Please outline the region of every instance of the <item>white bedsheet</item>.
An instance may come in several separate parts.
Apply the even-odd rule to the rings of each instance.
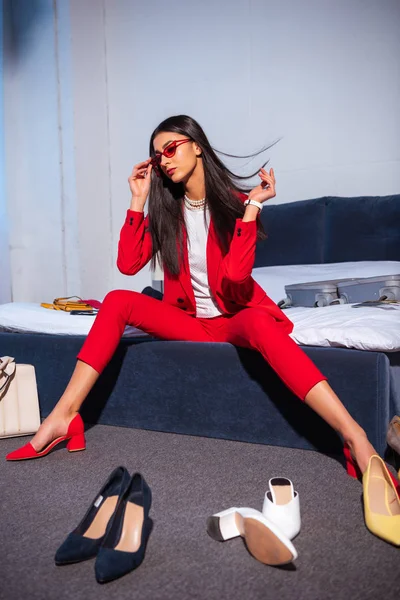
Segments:
[[[383,307],[361,307],[355,308],[349,304],[316,308],[299,307],[287,309],[285,313],[295,326],[291,336],[298,344],[314,346],[355,348],[361,350],[392,352],[400,351],[400,305],[387,305]]]
[[[294,324],[294,329],[291,336],[298,344],[331,347],[345,347],[363,350],[376,350],[390,352],[400,351],[400,305],[389,305],[385,308],[371,307],[352,308],[352,305],[338,305],[321,308],[306,308],[302,307],[286,309],[285,313]],[[87,335],[94,321],[94,316],[73,316],[67,313],[45,309],[36,304],[22,303],[0,304],[0,331],[6,331],[24,333],[38,333],[72,335]],[[127,326],[123,337],[138,337],[148,335],[136,328]]]
[[[25,333],[38,333],[72,335],[86,335],[89,333],[96,316],[76,315],[72,315],[63,311],[57,311],[41,307],[40,304],[28,303],[9,303],[0,305],[0,331],[5,331]],[[134,327],[126,326],[123,337],[138,337],[148,335]]]

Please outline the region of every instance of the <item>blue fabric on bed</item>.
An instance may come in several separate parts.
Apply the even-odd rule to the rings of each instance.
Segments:
[[[303,264],[317,264],[323,262],[324,240],[324,223],[325,205],[323,197],[299,202],[280,205],[265,205],[261,213],[261,220],[268,238],[257,244],[255,267],[278,265]]]
[[[400,195],[378,197],[341,198],[333,197],[327,198],[325,215],[328,225],[326,231],[324,253],[324,262],[330,263],[346,261],[387,260],[400,260]]]
[[[86,422],[108,424],[308,449],[314,448],[333,453],[341,453],[341,441],[334,431],[310,409],[290,392],[257,352],[235,347],[229,344],[145,340],[141,341],[124,339],[83,406],[82,415]],[[331,384],[351,413],[364,428],[378,452],[384,453],[386,425],[390,417],[389,362],[387,356],[382,353],[333,348],[304,347],[305,351],[327,377]],[[76,356],[84,340],[82,336],[60,336],[36,334],[16,334],[0,333],[0,355],[8,354],[16,357],[17,361],[35,364],[42,418],[47,416],[63,392],[75,366]]]
[[[352,198],[328,197],[279,205],[266,205],[261,212],[261,220],[269,238],[257,244],[255,267],[294,264],[317,264],[338,262],[376,260],[400,260],[400,195],[382,197],[362,197]]]

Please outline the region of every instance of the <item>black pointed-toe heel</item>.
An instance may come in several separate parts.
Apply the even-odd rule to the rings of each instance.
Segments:
[[[140,473],[136,473],[132,476],[130,484],[114,514],[111,525],[98,553],[95,565],[95,573],[98,583],[104,583],[119,578],[137,568],[143,561],[146,547],[153,523],[149,516],[149,512],[151,504],[151,490],[145,480]]]
[[[111,474],[108,479],[94,499],[84,517],[75,529],[70,533],[62,544],[58,549],[55,556],[55,562],[58,566],[70,564],[90,559],[96,556],[104,539],[112,518],[126,490],[130,483],[130,476],[125,467],[117,467]]]

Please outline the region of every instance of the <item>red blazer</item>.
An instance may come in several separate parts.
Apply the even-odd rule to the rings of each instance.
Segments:
[[[224,256],[218,243],[216,233],[211,218],[207,242],[207,267],[209,284],[213,295],[220,309],[226,313],[233,314],[246,307],[254,307],[263,308],[281,324],[288,334],[292,331],[293,325],[280,308],[268,297],[266,293],[251,276],[255,258],[257,225],[256,221],[244,222],[238,217],[228,253]],[[118,248],[117,267],[124,275],[136,275],[152,258],[152,242],[148,227],[148,216],[144,219],[144,213],[128,210],[125,222],[121,230]],[[183,267],[177,276],[172,276],[166,268],[164,272],[164,294],[163,301],[184,310],[190,315],[195,316],[195,300],[191,282],[188,258],[186,231],[183,227],[183,237],[184,259]]]

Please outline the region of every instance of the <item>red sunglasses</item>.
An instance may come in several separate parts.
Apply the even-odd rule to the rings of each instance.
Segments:
[[[161,163],[161,157],[164,156],[167,158],[171,158],[175,155],[177,147],[185,143],[192,141],[194,141],[188,138],[181,140],[175,140],[170,143],[162,152],[156,152],[155,157],[151,159],[151,163],[154,169],[155,173],[159,176],[161,175],[161,171],[160,167]]]

